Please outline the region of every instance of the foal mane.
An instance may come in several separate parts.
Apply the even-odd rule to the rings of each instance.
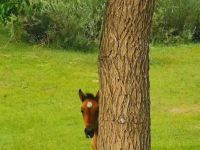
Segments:
[[[94,95],[90,93],[86,93],[83,100],[88,99],[95,100],[96,98]]]

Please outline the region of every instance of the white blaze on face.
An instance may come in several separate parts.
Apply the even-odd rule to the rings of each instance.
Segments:
[[[93,105],[92,102],[88,102],[87,104],[87,108],[92,108]]]

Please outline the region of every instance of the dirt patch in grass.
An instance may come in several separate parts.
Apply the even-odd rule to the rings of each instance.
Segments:
[[[200,106],[195,105],[195,106],[181,107],[174,107],[169,110],[169,112],[174,113],[200,113]]]

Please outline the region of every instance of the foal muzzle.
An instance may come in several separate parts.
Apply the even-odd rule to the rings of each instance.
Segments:
[[[85,128],[85,131],[84,129],[86,137],[88,138],[92,138],[94,135],[94,129],[92,128]]]

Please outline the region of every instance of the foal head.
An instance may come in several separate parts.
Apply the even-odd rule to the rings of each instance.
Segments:
[[[80,88],[79,92],[79,96],[82,102],[81,111],[83,118],[85,126],[85,130],[84,131],[86,135],[87,138],[92,138],[94,136],[94,132],[97,131],[98,125],[98,107],[99,109],[98,103],[99,97],[99,93],[98,91],[95,97],[93,94],[88,93],[84,94]]]

